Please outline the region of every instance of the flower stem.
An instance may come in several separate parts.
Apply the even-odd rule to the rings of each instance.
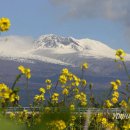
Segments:
[[[21,78],[22,74],[21,74],[17,75],[17,76],[11,88],[12,88],[13,91],[16,84],[19,80]]]
[[[130,80],[130,76],[128,72],[128,70],[124,61],[122,61],[123,65],[125,69],[125,71],[127,75],[129,80]]]

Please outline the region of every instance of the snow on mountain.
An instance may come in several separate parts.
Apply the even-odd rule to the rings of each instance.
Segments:
[[[78,43],[78,41],[76,41],[76,39],[69,37],[65,37],[59,36],[52,34],[48,35],[44,35],[39,38],[36,42],[38,45],[43,47],[43,48],[47,47],[45,48],[58,48],[71,49],[75,49],[73,50],[78,51],[83,50],[82,45],[81,47]]]
[[[76,64],[79,65],[80,63],[93,58],[94,59],[102,59],[104,58],[113,59],[111,60],[115,59],[115,50],[102,43],[101,42],[89,39],[75,39],[71,37],[62,37],[52,34],[48,35],[46,35],[40,36],[40,38],[36,41],[35,42],[35,49],[30,52],[35,55],[40,55],[40,56],[44,55],[44,56],[48,57],[62,61],[66,63],[68,63],[76,65]],[[126,59],[129,60],[130,60],[130,55],[128,55]]]
[[[103,58],[105,57],[110,58],[115,58],[115,50],[114,50],[106,45],[100,42],[94,40],[88,39],[75,39],[71,37],[63,37],[52,34],[48,35],[46,35],[40,36],[38,40],[36,41],[35,42],[35,49],[37,49],[33,51],[36,51],[33,53],[38,54],[36,53],[41,54],[41,52],[43,49],[46,53],[47,52],[55,54],[64,54],[75,53],[79,55],[81,57],[86,57]],[[37,51],[38,50],[39,51],[38,53]]]
[[[44,35],[39,37],[38,40],[34,40],[30,38],[26,37],[11,36],[5,37],[1,37],[0,40],[0,57],[3,58],[7,58],[11,60],[13,60],[25,62],[32,62],[35,60],[37,60],[50,63],[66,65],[79,66],[82,62],[86,62],[90,61],[90,66],[92,66],[96,65],[95,67],[95,71],[100,71],[101,66],[106,64],[103,59],[108,59],[112,61],[115,59],[115,50],[102,43],[101,42],[89,39],[77,39],[70,37],[65,37],[59,36],[52,34],[48,34],[50,35]],[[128,55],[127,60],[130,60],[130,55]],[[103,62],[100,63],[99,60]]]
[[[34,40],[32,38],[28,37],[11,36],[7,36],[9,37],[0,37],[0,59],[15,60],[13,61],[22,62],[26,62],[30,63],[32,62],[33,64],[33,60],[37,60],[51,63],[59,64],[70,65],[68,64],[63,62],[56,59],[51,59],[53,58],[45,57],[43,54],[42,56],[38,55],[34,55],[30,52],[34,51],[34,45],[35,47]]]

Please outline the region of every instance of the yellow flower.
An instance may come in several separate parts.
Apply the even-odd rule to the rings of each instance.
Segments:
[[[111,100],[106,100],[105,103],[107,108],[109,108],[113,106],[113,104],[109,101]]]
[[[114,97],[118,98],[119,97],[119,93],[116,91],[114,91],[112,95]]]
[[[103,113],[98,113],[96,117],[96,121],[97,123],[101,123],[103,117]]]
[[[74,88],[73,90],[76,94],[79,93],[79,88]]]
[[[110,83],[113,88],[113,90],[117,90],[118,89],[118,85],[114,82],[113,81]]]
[[[77,81],[75,83],[74,81],[74,86],[77,86],[78,87],[80,83]]]
[[[25,70],[24,66],[20,65],[18,68],[19,72],[20,70],[22,74],[25,74]]]
[[[59,79],[60,83],[65,84],[66,84],[67,80],[66,76],[64,75],[60,75]]]
[[[34,100],[39,102],[40,101],[46,100],[45,99],[43,94],[40,95],[35,95]]]
[[[15,100],[19,101],[18,100],[21,98],[17,95],[15,95]]]
[[[120,104],[122,107],[127,108],[128,106],[126,102],[127,101],[122,100]]]
[[[122,49],[118,49],[116,52],[116,58],[118,58],[122,61],[124,61],[124,58],[126,54]]]
[[[81,101],[81,106],[86,106],[87,105],[87,101]]]
[[[13,93],[12,89],[11,89],[6,85],[2,83],[1,85],[0,83],[0,96],[1,102],[5,103],[7,101],[11,102],[11,103],[19,100],[19,96],[15,93]]]
[[[83,87],[87,85],[87,83],[85,79],[82,79],[81,82],[81,84]]]
[[[50,126],[51,126],[51,128],[58,130],[64,130],[66,127],[66,125],[64,121],[62,120],[53,120],[55,121],[51,121],[51,122],[47,124]]]
[[[71,111],[75,110],[75,106],[76,105],[72,104],[71,103],[70,108]]]
[[[118,100],[116,97],[112,97],[111,102],[115,104],[116,102],[117,104]]]
[[[113,129],[115,125],[114,123],[109,123],[108,122],[107,127],[111,129],[109,130],[113,130]]]
[[[130,130],[130,124],[125,124],[127,125],[123,125],[123,130]]]
[[[25,68],[25,75],[27,79],[30,79],[31,77],[30,69],[29,68]]]
[[[65,69],[62,69],[62,73],[63,75],[67,75],[69,72],[67,68],[63,68]]]
[[[10,27],[11,23],[10,25],[10,20],[8,18],[2,17],[0,20],[0,31],[5,32],[3,31],[8,31]]]
[[[119,86],[121,86],[121,82],[118,78],[116,81],[116,84]]]
[[[44,111],[47,112],[47,113],[51,111],[51,108],[49,107],[45,107]]]
[[[68,80],[71,80],[69,81],[73,80],[73,74],[72,73],[68,73],[67,76]]]
[[[51,84],[51,80],[49,79],[48,78],[45,82],[45,83],[50,84]]]
[[[50,90],[52,86],[51,85],[47,85],[46,88],[48,90]]]
[[[75,121],[76,119],[76,118],[73,114],[71,117],[71,121]]]
[[[14,119],[15,118],[15,114],[12,112],[11,111],[9,115],[10,119]]]
[[[10,98],[10,92],[8,91],[7,93],[7,91],[3,93],[3,98],[8,99]]]
[[[88,68],[88,64],[87,63],[83,63],[81,66],[81,69],[87,69]]]
[[[57,103],[58,101],[59,94],[57,93],[53,93],[52,98],[51,96],[52,101]]]
[[[40,88],[39,90],[41,93],[45,93],[45,89],[44,88]]]
[[[68,89],[66,88],[64,88],[62,92],[63,95],[68,95],[69,93]]]
[[[10,102],[14,102],[15,100],[15,96],[16,96],[14,92],[12,95],[11,93],[10,99],[9,97]]]
[[[28,68],[23,67],[25,66],[20,65],[18,68],[19,71],[26,76],[27,79],[30,79],[31,77],[31,70]]]
[[[81,99],[81,95],[80,94],[76,94],[78,95],[75,95],[75,99],[81,100],[79,99]]]
[[[73,75],[73,78],[75,82],[80,82],[80,78],[79,78],[75,75]]]
[[[103,117],[101,121],[102,125],[106,126],[107,122],[107,119]]]
[[[86,94],[82,92],[81,91],[80,96],[81,106],[86,106],[87,105],[87,101]]]

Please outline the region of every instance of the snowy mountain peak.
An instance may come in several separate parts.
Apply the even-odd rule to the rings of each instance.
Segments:
[[[49,48],[60,49],[64,49],[64,51],[68,50],[68,49],[72,51],[73,52],[86,51],[84,50],[89,51],[95,51],[99,52],[103,51],[104,53],[104,49],[106,51],[111,51],[109,52],[113,51],[113,49],[102,43],[98,41],[89,39],[76,39],[72,37],[65,37],[52,34],[48,34],[50,35],[43,35],[39,37],[37,41],[35,41],[35,48],[41,49],[44,48]]]
[[[80,64],[85,61],[85,62],[89,60],[91,61],[96,59],[97,61],[100,59],[111,59],[111,60],[115,59],[115,50],[111,48],[103,43],[95,40],[87,39],[77,39],[70,37],[65,37],[59,36],[52,34],[48,35],[43,35],[38,38],[35,42],[31,39],[26,37],[10,36],[6,37],[1,37],[0,40],[0,58],[8,58],[12,60],[13,59],[11,58],[21,60],[19,59],[32,60],[39,60],[45,62],[53,63],[57,64],[72,65],[78,66]],[[126,59],[129,60],[130,60],[130,55],[128,54]]]
[[[45,48],[43,47],[48,48],[64,48],[73,49],[77,51],[83,50],[83,47],[79,44],[78,40],[75,39],[71,37],[65,37],[59,36],[52,34],[48,34],[50,35],[44,35],[40,36],[38,40],[36,42],[37,46],[40,47]]]

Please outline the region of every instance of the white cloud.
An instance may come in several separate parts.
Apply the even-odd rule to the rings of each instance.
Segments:
[[[62,5],[62,4],[67,6],[68,7],[66,12],[68,16],[70,16],[75,18],[80,17],[98,17],[102,17],[107,18],[113,20],[119,20],[123,19],[128,20],[128,17],[126,16],[130,16],[129,13],[130,0],[50,0],[56,5]]]
[[[13,57],[23,54],[31,49],[32,49],[33,45],[32,46],[33,42],[33,39],[31,37],[27,37],[13,36],[10,36],[6,37],[0,37],[0,55],[3,56],[11,56],[9,57],[15,56]]]
[[[62,17],[74,19],[88,18],[86,19],[96,18],[100,18],[109,20],[120,23],[124,26],[125,36],[127,37],[127,41],[129,39],[130,31],[130,0],[49,0],[56,6],[61,6],[63,5],[67,7],[66,10],[66,15]]]

